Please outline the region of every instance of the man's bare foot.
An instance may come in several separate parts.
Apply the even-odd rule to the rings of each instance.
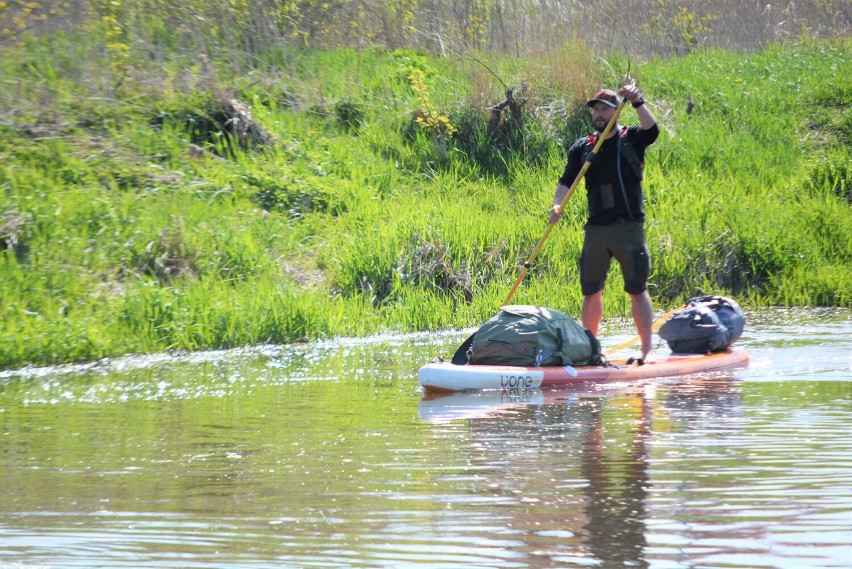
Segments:
[[[639,357],[631,357],[626,361],[627,365],[642,365],[656,363],[656,359],[653,352],[650,352]]]

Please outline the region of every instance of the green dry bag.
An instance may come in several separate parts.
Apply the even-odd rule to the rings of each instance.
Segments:
[[[473,364],[517,365],[524,366],[594,365],[602,363],[603,358],[598,340],[574,318],[556,310],[535,306],[512,305],[505,306],[475,333],[467,353],[467,362]]]

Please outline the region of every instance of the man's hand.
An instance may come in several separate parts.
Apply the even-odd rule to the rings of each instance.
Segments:
[[[551,210],[549,216],[549,223],[554,224],[558,222],[561,218],[563,214],[558,211],[560,207],[555,205]]]
[[[638,88],[634,85],[626,85],[619,90],[619,95],[623,97],[626,100],[632,103],[642,100],[642,95]]]
[[[619,94],[627,101],[629,101],[635,110],[639,119],[641,128],[645,130],[652,128],[656,124],[656,120],[653,114],[646,104],[643,95],[635,85],[626,85],[619,90]]]

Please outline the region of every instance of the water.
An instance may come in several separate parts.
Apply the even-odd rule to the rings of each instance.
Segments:
[[[437,356],[449,356],[469,331],[333,341],[308,345],[103,361],[93,365],[0,372],[0,568],[119,567],[244,568],[264,567],[597,568],[852,568],[852,312],[835,310],[753,312],[741,343],[752,354],[748,367],[711,374],[555,391],[463,394],[439,398],[424,397],[415,380],[419,366]],[[633,333],[619,323],[609,328],[605,345],[615,345]]]

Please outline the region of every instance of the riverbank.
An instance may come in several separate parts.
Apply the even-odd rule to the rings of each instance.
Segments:
[[[85,37],[57,35],[4,50],[0,96],[10,112],[0,125],[0,242],[0,328],[7,339],[0,347],[0,368],[91,360],[132,353],[223,348],[392,331],[436,330],[477,325],[496,311],[545,228],[553,187],[563,167],[565,146],[589,129],[583,101],[589,89],[612,82],[591,53],[568,85],[556,61],[525,62],[502,57],[483,63],[400,50],[303,51],[274,54],[243,68],[205,59],[175,58],[111,81],[109,53]],[[661,312],[697,293],[724,293],[749,306],[852,306],[852,226],[849,166],[852,161],[852,90],[836,77],[849,77],[852,67],[849,42],[824,42],[772,48],[750,54],[697,50],[682,58],[633,63],[633,70],[664,131],[648,155],[646,174],[649,244],[655,265],[650,290]],[[513,301],[579,313],[576,260],[585,208],[581,188]],[[629,314],[629,305],[615,273],[604,296],[607,317]],[[495,75],[512,88],[512,100],[497,114],[481,110],[507,100]],[[636,122],[629,108],[624,122]]]

